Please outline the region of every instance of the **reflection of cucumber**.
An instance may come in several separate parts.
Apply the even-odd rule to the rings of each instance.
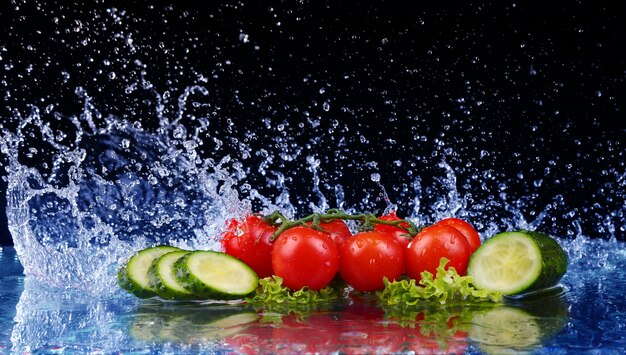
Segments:
[[[195,330],[189,336],[188,341],[194,343],[205,343],[208,341],[216,341],[224,339],[240,332],[247,327],[247,324],[257,321],[259,318],[258,314],[254,312],[246,312],[223,317],[213,322],[202,325],[196,325]]]
[[[467,273],[472,277],[474,286],[491,291],[499,291],[506,296],[551,287],[557,284],[566,271],[567,263],[566,255],[563,249],[553,238],[541,233],[524,230],[499,233],[486,241],[473,253],[470,259]]]
[[[212,251],[194,251],[184,256],[176,261],[173,266],[178,282],[190,292],[200,297],[216,299],[235,299],[244,297],[254,291],[258,285],[258,276],[250,267],[241,261],[231,256],[224,253]]]
[[[139,313],[135,315],[129,329],[129,333],[134,339],[143,341],[176,343],[192,345],[197,344],[206,344],[213,341],[220,341],[245,329],[249,324],[258,320],[258,314],[249,308],[219,308],[213,309],[204,305],[198,307],[187,305],[186,306],[173,308],[159,307],[139,309]]]
[[[501,306],[493,309],[487,312],[481,312],[474,315],[472,319],[472,324],[469,330],[469,336],[472,340],[477,342],[481,349],[490,354],[497,354],[518,353],[525,350],[529,352],[532,348],[541,344],[542,333],[536,317],[535,317],[520,309],[506,306]]]
[[[174,262],[188,253],[189,251],[180,250],[167,253],[154,260],[148,270],[149,284],[156,292],[159,296],[165,299],[192,299],[197,298],[194,294],[185,289],[177,280],[173,268]]]
[[[118,284],[124,289],[140,298],[148,298],[156,295],[156,290],[149,285],[148,269],[153,260],[169,252],[180,250],[179,248],[168,246],[155,246],[140,251],[132,256],[124,267],[120,268],[118,275]]]

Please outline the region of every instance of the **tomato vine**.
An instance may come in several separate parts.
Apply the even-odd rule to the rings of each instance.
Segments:
[[[270,238],[273,241],[282,233],[289,229],[294,227],[306,225],[310,223],[310,227],[314,229],[326,232],[319,224],[336,220],[348,220],[357,221],[361,223],[359,227],[359,231],[368,231],[373,229],[374,225],[378,224],[387,225],[399,228],[405,231],[407,236],[410,238],[414,237],[422,229],[409,220],[402,219],[392,220],[386,220],[378,218],[375,214],[370,213],[354,214],[349,214],[340,209],[330,209],[323,213],[314,213],[296,220],[290,220],[277,210],[263,217],[264,222],[278,227]]]

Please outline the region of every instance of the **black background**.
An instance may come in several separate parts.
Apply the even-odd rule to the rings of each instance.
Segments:
[[[371,171],[379,172],[391,199],[401,204],[410,198],[402,192],[417,175],[431,176],[431,153],[443,141],[456,152],[447,161],[458,169],[459,182],[471,185],[479,171],[487,191],[474,192],[475,199],[497,195],[498,181],[507,180],[509,194],[526,200],[527,213],[535,213],[559,196],[565,206],[546,222],[552,230],[566,234],[572,220],[583,217],[582,233],[597,238],[610,234],[600,226],[612,221],[616,238],[624,240],[624,155],[626,84],[626,13],[620,7],[591,1],[574,2],[563,6],[522,2],[446,3],[406,6],[398,2],[349,2],[281,1],[245,4],[236,2],[207,5],[137,1],[119,2],[11,2],[0,10],[0,88],[3,99],[0,111],[3,128],[12,129],[17,113],[27,114],[33,105],[66,115],[79,115],[84,103],[74,92],[79,85],[87,91],[102,112],[152,125],[155,108],[142,93],[124,94],[126,86],[145,77],[160,92],[170,89],[175,97],[184,88],[199,82],[210,91],[210,104],[196,110],[197,115],[211,116],[210,136],[242,137],[251,129],[257,136],[244,140],[253,153],[263,148],[275,153],[281,150],[269,136],[285,135],[285,141],[304,145],[299,161],[311,153],[321,160],[322,183],[338,183],[357,192],[346,194],[346,204],[357,206],[364,193],[377,187],[368,179]],[[313,195],[310,191],[310,175],[304,166],[283,162],[276,168],[291,172],[290,187],[302,207]],[[3,218],[0,244],[12,243]],[[227,143],[214,154],[237,153]],[[258,170],[254,157],[247,163],[252,171]],[[374,171],[364,164],[371,161],[379,163]],[[315,127],[308,122],[318,117],[320,125]],[[338,137],[344,137],[348,145],[342,145]],[[288,128],[277,132],[279,123]]]

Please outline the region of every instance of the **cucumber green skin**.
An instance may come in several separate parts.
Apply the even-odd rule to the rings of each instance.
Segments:
[[[248,268],[250,272],[255,273],[252,269],[244,263],[226,254],[210,251],[195,251],[184,256],[176,261],[173,266],[176,274],[177,281],[186,289],[191,293],[203,299],[225,300],[240,299],[254,292],[254,288],[251,292],[243,294],[235,294],[224,292],[205,284],[190,272],[188,266],[188,259],[195,253],[217,253],[222,254],[226,257],[231,258],[236,262],[241,263],[242,267]]]
[[[517,294],[540,290],[554,286],[558,283],[565,273],[567,268],[567,256],[565,252],[555,239],[545,234],[539,232],[522,229],[514,231],[506,232],[497,234],[483,243],[484,245],[500,239],[510,233],[521,233],[532,239],[537,245],[540,250],[542,262],[541,272],[534,282],[524,289],[514,293]],[[479,253],[474,252],[469,261],[468,274],[471,274],[472,259]]]
[[[156,296],[156,294],[150,291],[143,288],[132,280],[129,276],[125,266],[122,266],[118,271],[117,280],[118,278],[118,285],[123,289],[139,298],[144,298],[142,299],[150,298]]]
[[[556,240],[549,236],[540,232],[525,230],[519,230],[518,232],[524,233],[535,241],[541,250],[542,262],[542,270],[538,278],[524,292],[528,292],[543,289],[554,286],[559,282],[566,272],[568,263],[566,253]]]
[[[157,295],[154,291],[145,288],[134,280],[128,273],[126,266],[130,260],[130,258],[126,264],[118,270],[118,285],[123,289],[139,298],[145,299],[153,297]],[[157,246],[153,247],[149,247],[142,250],[135,254],[131,259],[140,253],[147,251],[151,249],[158,248],[170,249],[173,251],[180,250],[179,248],[167,246]]]
[[[158,268],[158,263],[160,258],[156,258],[152,263],[148,270],[148,274],[150,281],[150,286],[156,290],[156,295],[164,299],[175,300],[185,300],[198,299],[198,296],[192,293],[185,293],[168,287],[163,283],[162,279],[159,275]]]

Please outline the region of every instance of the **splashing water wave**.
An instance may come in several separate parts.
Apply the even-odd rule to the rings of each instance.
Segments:
[[[367,191],[358,206],[346,206],[344,186],[322,184],[320,161],[314,156],[303,157],[297,145],[294,152],[286,151],[280,137],[274,139],[281,152],[300,162],[312,175],[307,204],[293,200],[285,181],[299,171],[272,170],[274,154],[255,154],[260,159],[259,172],[276,191],[268,196],[247,182],[249,171],[243,161],[252,149],[241,142],[236,142],[240,153],[236,159],[229,155],[201,158],[201,152],[217,150],[222,142],[202,135],[209,123],[207,119],[194,122],[195,127],[182,122],[190,95],[208,95],[206,88],[197,85],[186,88],[176,100],[175,118],[166,117],[164,106],[170,95],[152,92],[157,108],[158,127],[146,129],[139,123],[100,114],[86,91],[79,87],[75,92],[84,102],[83,112],[78,116],[55,116],[65,129],[55,131],[36,107],[26,116],[17,118],[19,125],[15,131],[4,129],[0,141],[2,152],[8,159],[8,219],[16,250],[26,273],[55,286],[80,288],[95,294],[113,293],[117,266],[137,250],[154,244],[168,244],[190,249],[218,249],[221,229],[227,219],[240,216],[253,210],[264,212],[279,209],[290,218],[301,213],[317,212],[336,206],[350,212],[361,212],[365,209],[373,210],[377,199],[382,200],[386,211],[398,207],[389,197],[378,172],[370,173],[371,179],[380,190],[379,196]],[[460,191],[456,171],[445,159],[454,153],[441,143],[440,161],[436,164],[438,175],[426,182],[419,175],[399,195],[414,204],[409,217],[420,226],[450,215],[469,218],[486,237],[506,228],[537,228],[552,213],[567,206],[557,198],[529,221],[523,213],[524,201],[514,200],[505,193],[505,184],[501,183],[498,198],[480,200],[473,186],[462,186],[468,191]],[[486,171],[480,187],[485,191],[490,172]],[[330,190],[335,194],[335,206],[325,193]],[[367,166],[376,172],[377,162],[367,162]],[[217,146],[207,148],[208,141]],[[331,177],[342,172],[330,172]]]
[[[74,132],[66,132],[61,136],[55,135],[36,109],[21,120],[17,132],[3,131],[2,152],[8,156],[8,219],[15,246],[26,273],[57,286],[82,288],[95,293],[109,292],[115,280],[116,266],[136,250],[151,245],[165,243],[191,249],[217,249],[216,237],[226,218],[236,216],[249,210],[251,206],[240,200],[232,185],[236,183],[236,174],[227,173],[225,165],[230,161],[228,155],[218,162],[196,159],[192,140],[176,140],[178,125],[163,121],[156,133],[113,117],[106,117],[99,126],[93,118],[94,111],[88,107],[80,117],[63,118],[76,128]],[[36,156],[49,158],[44,163],[38,160],[35,168],[21,161]],[[68,133],[76,137],[69,143],[63,143]]]

